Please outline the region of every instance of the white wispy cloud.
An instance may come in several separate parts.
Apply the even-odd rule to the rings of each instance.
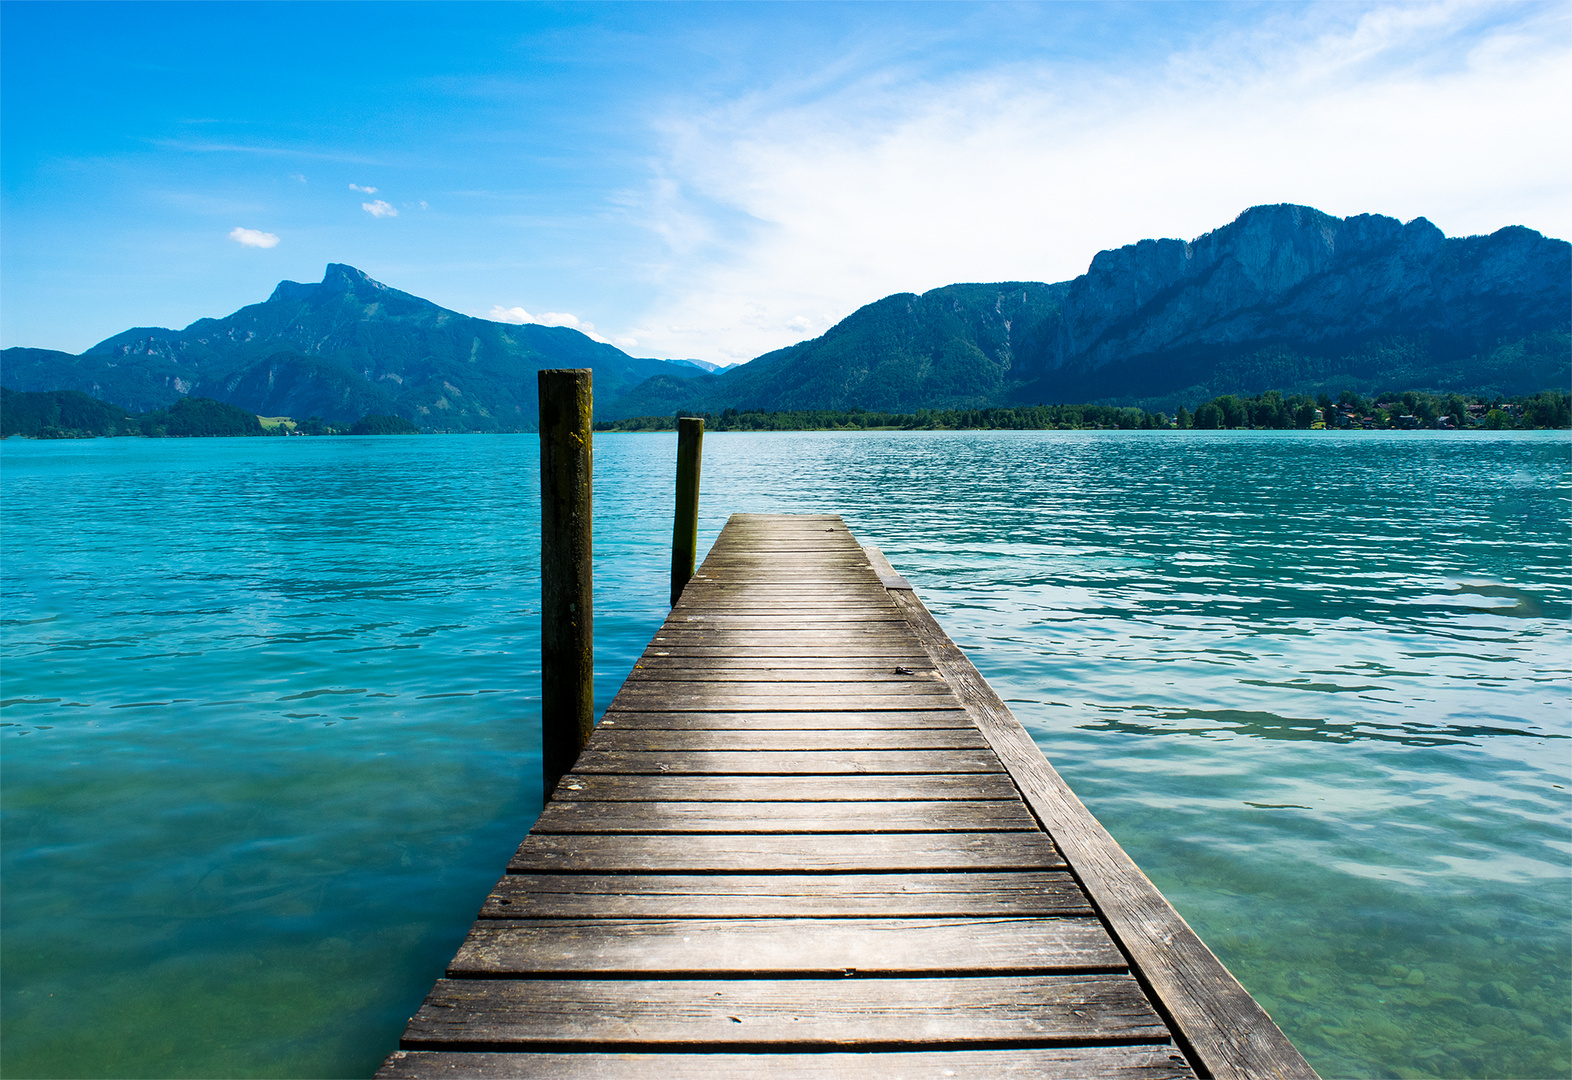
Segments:
[[[228,235],[230,239],[246,247],[267,249],[277,246],[281,239],[275,234],[258,230],[236,227]]]
[[[377,218],[398,216],[398,209],[384,200],[375,200],[362,203],[362,209],[372,216]]]
[[[358,192],[370,195],[378,193],[378,188],[373,186],[362,186],[352,183],[348,185],[349,190]]]
[[[493,321],[520,325],[527,324],[568,327],[579,331],[599,342],[610,344],[609,340],[596,331],[595,324],[580,319],[571,313],[547,312],[535,316],[521,306],[505,307],[499,304],[494,306],[485,317]],[[637,345],[636,339],[619,339],[618,345],[624,340]]]
[[[1549,133],[1572,129],[1572,59],[1567,8],[1447,4],[1286,8],[1244,30],[1227,30],[1138,71],[1086,63],[1011,64],[932,80],[883,69],[808,94],[799,87],[769,88],[718,107],[675,111],[664,123],[665,147],[646,190],[627,194],[629,212],[659,239],[666,257],[646,270],[663,295],[629,330],[658,354],[738,361],[821,332],[860,305],[893,292],[924,290],[957,281],[1064,280],[1083,272],[1097,250],[1150,237],[1193,237],[1260,203],[1299,201],[1341,216],[1366,212],[1428,217],[1451,236],[1524,223],[1555,235],[1572,235],[1572,144]]]

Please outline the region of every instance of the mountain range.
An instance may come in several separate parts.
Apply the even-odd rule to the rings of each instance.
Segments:
[[[1090,402],[1175,407],[1230,392],[1410,389],[1516,394],[1572,385],[1572,245],[1515,225],[1486,236],[1448,238],[1422,217],[1406,223],[1376,214],[1338,218],[1304,206],[1258,206],[1193,241],[1150,240],[1097,254],[1086,273],[1068,282],[964,284],[890,296],[861,308],[822,335],[715,373],[701,362],[639,359],[568,328],[503,324],[465,316],[374,281],[353,267],[330,263],[321,284],[281,283],[267,301],[181,329],[139,328],[116,335],[78,355],[17,347],[0,352],[0,382],[14,390],[79,390],[138,412],[167,405],[180,395],[204,395],[260,413],[350,421],[372,412],[399,415],[432,430],[521,430],[536,424],[535,370],[544,367],[593,367],[598,418],[747,409],[914,409],[1027,403]]]
[[[382,284],[349,265],[329,264],[321,284],[280,283],[266,302],[246,307],[222,319],[201,319],[182,330],[136,328],[108,338],[77,356],[48,350],[11,348],[0,354],[0,381],[13,390],[78,390],[137,412],[165,406],[181,395],[204,396],[263,414],[350,422],[368,414],[398,415],[433,430],[528,430],[538,422],[536,370],[551,367],[592,367],[598,394],[611,398],[654,376],[699,377],[705,369],[689,364],[636,358],[570,328],[505,324],[469,317]]]

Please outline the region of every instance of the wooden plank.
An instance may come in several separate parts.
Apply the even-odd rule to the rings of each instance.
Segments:
[[[864,730],[854,729],[761,730],[707,729],[692,731],[648,728],[628,728],[617,726],[615,715],[610,726],[604,723],[597,728],[589,747],[599,752],[687,752],[708,751],[731,752],[762,751],[777,752],[863,750],[987,750],[988,744],[974,727],[926,729],[901,728]]]
[[[770,692],[793,692],[789,684],[806,683],[820,684],[854,682],[861,687],[874,687],[882,691],[885,687],[921,683],[942,687],[942,681],[936,670],[906,667],[906,671],[897,671],[895,665],[884,664],[859,668],[842,666],[804,667],[782,665],[778,660],[739,668],[720,660],[713,668],[698,664],[674,664],[658,660],[638,663],[627,681],[638,684],[695,683],[710,685],[749,683],[770,687]]]
[[[904,628],[892,623],[878,623],[859,630],[854,623],[843,629],[773,629],[753,631],[663,627],[653,638],[654,643],[670,646],[746,646],[756,648],[762,646],[850,646],[860,648],[871,645],[875,646],[912,648],[916,640]]]
[[[940,678],[925,655],[912,657],[914,663],[902,665],[879,658],[870,659],[853,651],[846,654],[782,658],[765,655],[690,654],[646,653],[635,663],[634,670],[669,677],[683,677],[708,673],[719,679],[746,678],[750,673],[769,674],[779,673],[808,678],[835,678],[839,672],[843,678],[894,677],[896,667],[907,667],[914,678]]]
[[[529,874],[504,876],[484,902],[480,918],[549,918],[896,917],[1087,916],[1095,913],[1069,874],[1059,870],[1009,873],[955,873],[796,875],[609,875]]]
[[[450,978],[492,978],[508,974],[625,976],[656,972],[668,977],[765,974],[793,977],[864,975],[932,975],[997,972],[1104,971],[1125,969],[1126,960],[1095,917],[1043,918],[995,917],[987,918],[887,918],[625,919],[481,920],[475,923],[448,969]]]
[[[975,729],[969,716],[962,708],[940,710],[865,712],[831,710],[808,712],[745,712],[710,710],[683,712],[644,712],[621,710],[607,712],[600,725],[615,728],[655,728],[673,730],[745,729],[750,730],[823,730],[844,728],[866,730],[891,729]]]
[[[902,640],[878,640],[843,643],[810,642],[764,643],[731,642],[720,644],[688,643],[652,643],[642,655],[651,657],[734,658],[772,658],[833,659],[838,657],[853,660],[875,658],[882,664],[885,656],[900,656],[909,658],[916,664],[931,663],[915,637]]]
[[[1196,1075],[1171,1045],[1140,1045],[875,1052],[636,1053],[460,1052],[433,1050],[399,1050],[390,1056],[376,1075],[379,1080],[413,1080],[438,1076],[461,1080],[724,1080],[747,1077],[768,1080],[1005,1080],[1084,1080],[1089,1076],[1110,1080],[1191,1080]]]
[[[912,592],[901,590],[890,593],[1013,775],[1029,805],[1060,845],[1117,938],[1155,994],[1190,1053],[1206,1072],[1218,1077],[1315,1077],[1315,1072],[1267,1014],[1214,955],[1062,780],[1002,701]]]
[[[854,700],[895,697],[936,698],[956,700],[945,682],[911,679],[861,684],[853,682],[802,682],[785,686],[780,682],[745,681],[714,683],[700,683],[630,678],[616,695],[623,700],[691,700],[705,698],[728,698],[781,697],[800,700],[813,699],[810,704],[817,707],[819,699]]]
[[[908,774],[1001,772],[1003,767],[991,751],[937,750],[753,751],[735,752],[713,751],[677,752],[604,752],[588,747],[580,756],[573,772],[666,775],[855,775],[869,773]]]
[[[608,708],[635,711],[770,711],[774,710],[800,711],[805,703],[804,698],[793,698],[783,695],[759,695],[723,694],[717,693],[708,696],[675,694],[661,695],[630,695],[616,698]],[[917,708],[960,710],[960,703],[950,695],[882,695],[869,694],[855,697],[827,697],[822,707],[827,711],[905,711]]]
[[[1038,1045],[1093,1040],[1149,1043],[1166,1037],[1166,1031],[1134,980],[1125,974],[956,979],[640,980],[445,980],[438,982],[406,1030],[402,1046],[595,1044],[604,1047],[679,1045],[830,1047],[854,1044],[926,1046],[938,1043]]]
[[[1017,801],[851,802],[575,802],[554,798],[545,808],[533,828],[536,834],[569,833],[721,833],[744,834],[877,833],[1027,831],[1038,828],[1023,804]]]
[[[1049,836],[1039,833],[998,833],[860,834],[852,844],[842,835],[783,836],[760,835],[526,836],[508,865],[509,872],[627,873],[822,873],[906,871],[966,871],[1062,869],[1066,866]]]
[[[751,631],[757,629],[828,629],[876,627],[884,624],[905,622],[898,611],[876,609],[870,606],[861,610],[827,611],[821,609],[815,613],[753,611],[741,610],[734,613],[708,606],[704,610],[691,613],[673,612],[666,623],[667,628],[738,628]]]
[[[863,696],[954,696],[945,682],[937,678],[918,678],[913,675],[897,674],[893,668],[882,668],[876,678],[865,680],[848,680],[844,673],[827,678],[794,680],[781,676],[761,679],[758,673],[743,673],[733,679],[661,678],[636,667],[620,690],[619,696],[640,697],[723,695],[756,696],[786,695],[793,696],[852,698]]]
[[[849,784],[844,777],[798,776],[630,776],[569,773],[558,786],[557,797],[579,801],[711,801],[806,801],[991,800],[1020,798],[1007,774],[893,775],[864,775]]]

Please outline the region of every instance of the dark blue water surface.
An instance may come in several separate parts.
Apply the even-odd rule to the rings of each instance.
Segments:
[[[1563,433],[713,433],[705,441],[701,549],[733,512],[840,512],[862,541],[880,546],[1001,694],[1087,804],[1325,1076],[1567,1076],[1572,1069],[1572,678],[1572,441]],[[10,1076],[351,1076],[371,1073],[446,962],[539,806],[537,444],[533,436],[0,443],[0,556],[4,1074]],[[602,434],[596,442],[597,696],[604,707],[665,614],[674,437]]]

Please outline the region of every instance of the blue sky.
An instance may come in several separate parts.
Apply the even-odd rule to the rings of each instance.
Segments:
[[[1523,224],[1562,238],[1572,234],[1572,4],[1544,4],[771,4],[443,4],[439,3],[5,3],[0,6],[0,343],[77,351],[133,325],[181,326],[265,299],[279,280],[320,281],[326,262],[350,262],[383,282],[470,315],[576,325],[637,355],[735,362],[816,334],[877,297],[961,281],[1064,280],[1083,272],[1095,252],[1151,236],[1195,237],[1259,203],[1302,202],[1332,213],[1427,217],[1452,236]]]

